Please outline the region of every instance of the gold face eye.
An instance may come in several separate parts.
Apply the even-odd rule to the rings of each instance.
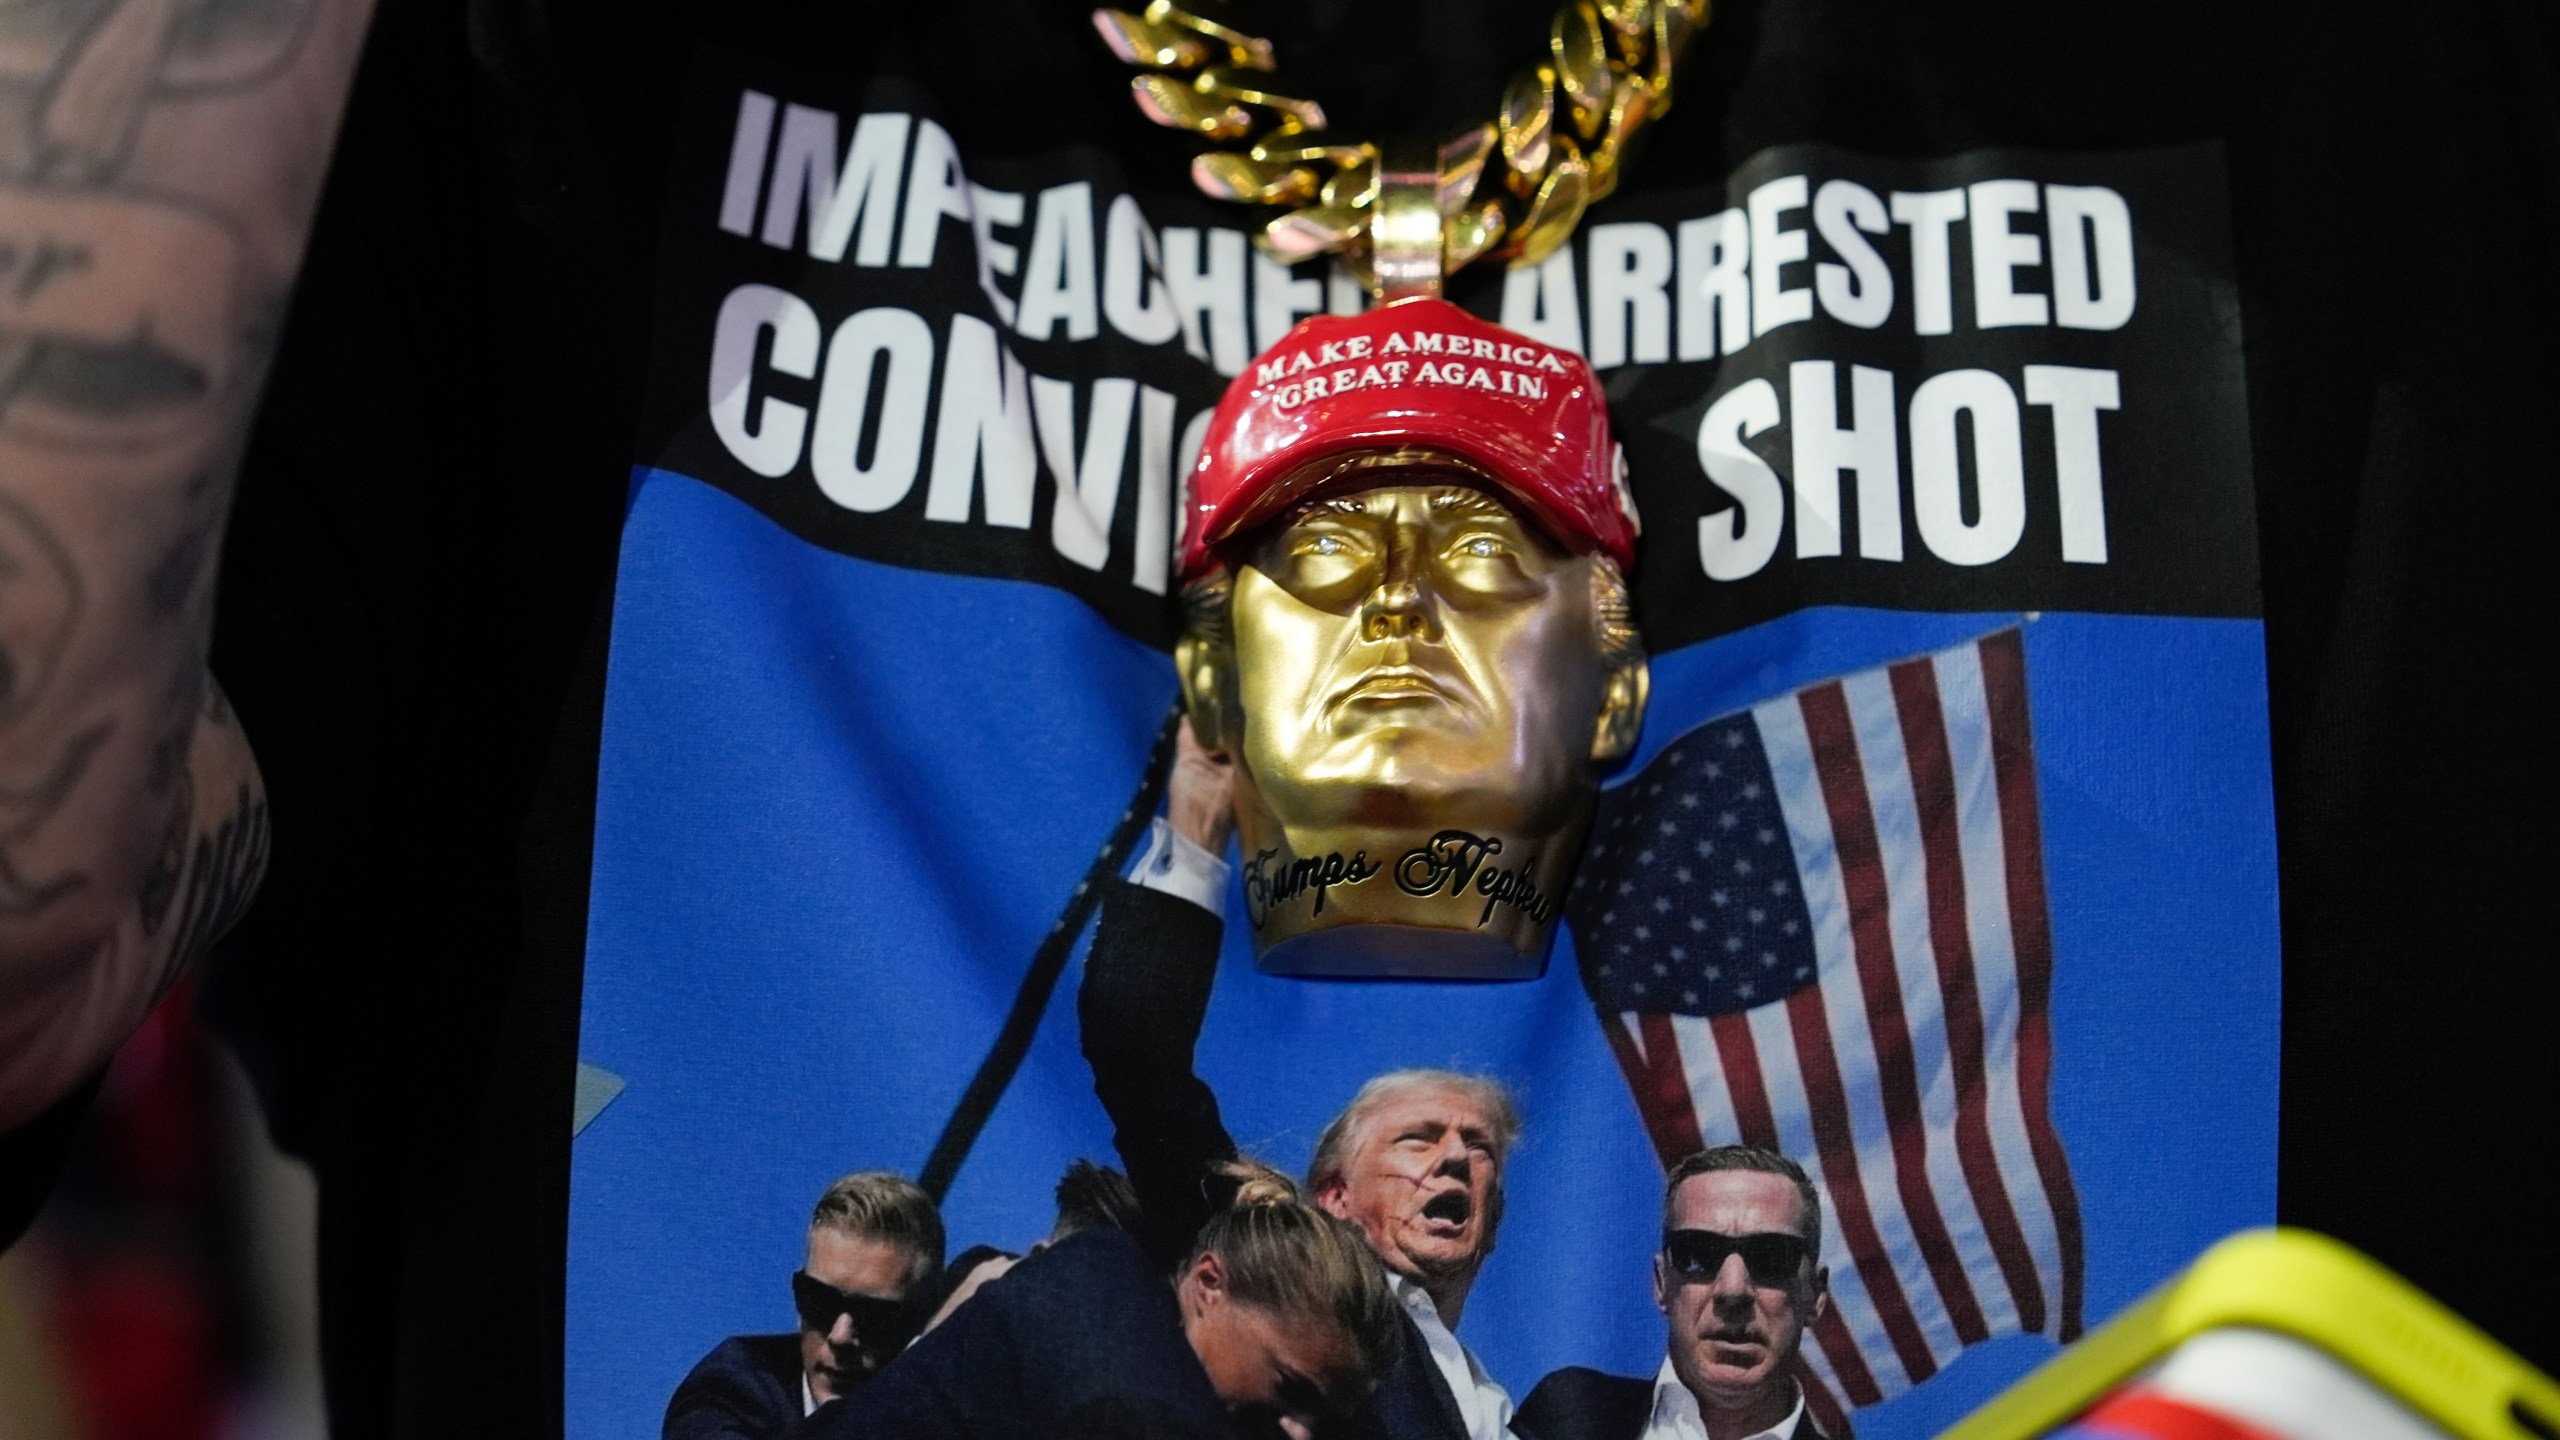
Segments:
[[[1379,561],[1376,542],[1353,527],[1333,517],[1315,517],[1308,523],[1285,529],[1268,540],[1262,566],[1263,572],[1304,601],[1327,605],[1346,603],[1343,595],[1362,586]]]
[[[1494,537],[1487,535],[1477,535],[1465,540],[1460,547],[1461,553],[1476,558],[1499,558],[1505,551],[1505,547]]]

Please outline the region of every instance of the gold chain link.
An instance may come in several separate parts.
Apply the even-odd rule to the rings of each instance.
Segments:
[[[1671,105],[1674,63],[1693,35],[1708,23],[1712,0],[1567,0],[1551,24],[1547,56],[1512,77],[1495,118],[1437,145],[1443,275],[1481,258],[1533,264],[1566,242],[1587,207],[1614,191],[1628,142]],[[1382,145],[1332,137],[1320,105],[1264,88],[1275,63],[1271,43],[1205,19],[1166,0],[1152,0],[1143,11],[1097,9],[1093,22],[1117,57],[1146,71],[1130,82],[1139,107],[1154,121],[1225,145],[1196,156],[1191,173],[1198,188],[1215,198],[1288,208],[1263,226],[1258,242],[1277,259],[1292,263],[1328,253],[1338,254],[1373,288],[1368,239],[1380,191]]]

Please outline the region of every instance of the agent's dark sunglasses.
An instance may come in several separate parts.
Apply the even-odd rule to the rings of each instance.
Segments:
[[[791,1276],[794,1304],[803,1328],[822,1334],[831,1332],[839,1316],[851,1316],[856,1337],[868,1348],[895,1350],[911,1338],[915,1327],[911,1306],[905,1301],[842,1291],[800,1270]]]
[[[1806,1241],[1794,1233],[1776,1232],[1731,1236],[1707,1230],[1687,1229],[1666,1232],[1662,1251],[1673,1274],[1683,1282],[1707,1283],[1719,1274],[1727,1258],[1739,1253],[1754,1284],[1766,1286],[1782,1286],[1796,1281],[1811,1253]]]

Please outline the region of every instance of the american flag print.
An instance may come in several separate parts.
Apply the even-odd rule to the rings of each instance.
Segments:
[[[2049,1118],[2051,949],[2021,631],[2013,627],[1947,650],[1822,682],[1696,727],[1604,797],[1570,909],[1584,980],[1664,1166],[1705,1145],[1750,1142],[1800,1162],[1824,1196],[1822,1249],[1834,1302],[1802,1351],[1808,1403],[1826,1434],[1845,1434],[1847,1408],[1878,1404],[1929,1378],[1966,1346],[2009,1333],[2043,1333],[2067,1343],[2081,1330],[2082,1238],[2064,1147]]]

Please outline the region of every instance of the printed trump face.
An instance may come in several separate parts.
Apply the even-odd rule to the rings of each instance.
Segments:
[[[1339,1174],[1322,1178],[1315,1191],[1320,1206],[1359,1228],[1387,1268],[1422,1282],[1471,1278],[1491,1251],[1499,1217],[1501,1164],[1495,1120],[1474,1097],[1457,1090],[1433,1085],[1391,1093],[1360,1116]]]
[[[1783,1420],[1797,1401],[1792,1366],[1805,1328],[1823,1316],[1828,1306],[1827,1273],[1816,1261],[1817,1238],[1804,1235],[1807,1218],[1794,1181],[1782,1174],[1724,1169],[1691,1176],[1675,1195],[1666,1243],[1655,1264],[1655,1296],[1668,1321],[1668,1353],[1675,1372],[1706,1412],[1762,1429]]]

